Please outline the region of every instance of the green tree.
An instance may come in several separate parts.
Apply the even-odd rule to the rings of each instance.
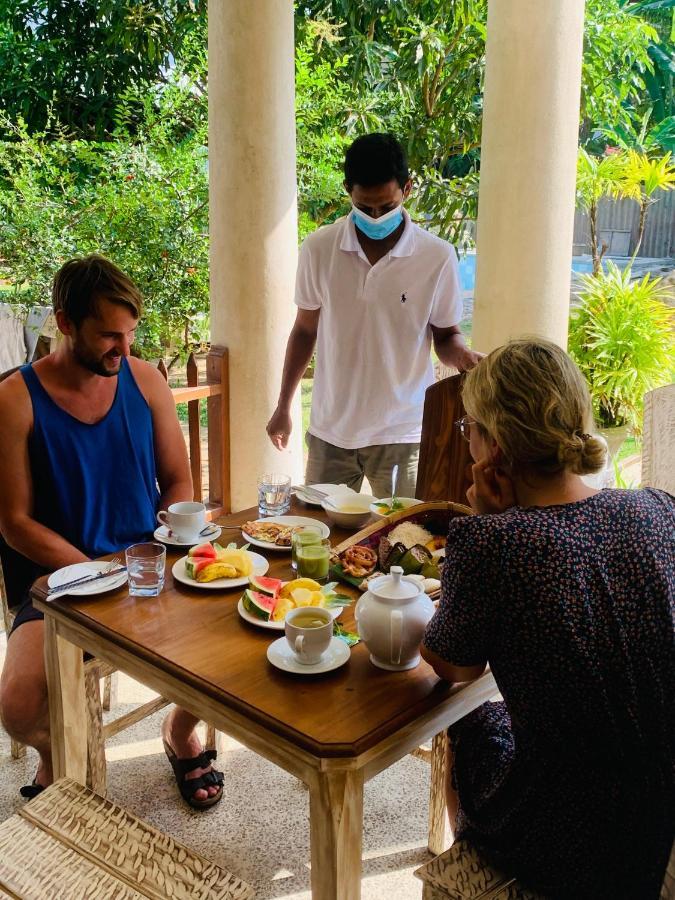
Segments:
[[[137,282],[145,298],[145,313],[137,337],[138,348],[144,356],[165,355],[169,347],[182,348],[189,340],[194,318],[208,313],[208,195],[206,149],[198,133],[176,143],[167,126],[150,116],[148,127],[133,140],[98,142],[67,139],[67,135],[30,134],[24,124],[2,123],[12,134],[12,140],[0,142],[0,274],[14,289],[14,300],[27,305],[49,303],[50,283],[57,268],[71,257],[97,251],[111,258]]]
[[[309,19],[327,22],[341,38],[324,45],[321,59],[349,58],[342,75],[349,79],[349,102],[343,122],[350,137],[367,130],[392,130],[400,136],[407,148],[416,188],[411,211],[457,243],[463,239],[465,219],[475,219],[480,152],[483,78],[488,0],[398,0],[308,0],[297,8],[298,29],[301,34]],[[648,51],[658,38],[656,28],[624,7],[622,0],[587,0],[585,29],[580,130],[583,141],[596,139],[607,122],[618,120],[630,122],[646,93],[643,75],[655,68]]]
[[[146,93],[167,80],[173,59],[181,54],[185,40],[196,30],[204,30],[207,0],[0,0],[0,107],[13,122],[21,117],[30,131],[43,131],[56,122],[80,136],[101,139],[115,129],[115,108],[124,94],[130,107],[133,96],[137,124],[141,123]]]

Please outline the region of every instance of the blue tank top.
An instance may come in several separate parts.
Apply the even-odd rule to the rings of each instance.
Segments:
[[[45,390],[30,364],[20,368],[32,400],[34,423],[29,442],[29,454],[34,490],[34,519],[63,537],[87,555],[94,557],[120,550],[140,540],[148,540],[156,526],[155,516],[159,503],[159,492],[157,487],[151,410],[136,383],[127,361],[123,357],[113,404],[103,419],[93,425],[83,423],[58,406]]]

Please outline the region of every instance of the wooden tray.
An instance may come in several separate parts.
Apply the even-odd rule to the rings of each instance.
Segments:
[[[431,533],[446,534],[451,519],[460,516],[473,515],[473,511],[467,506],[447,501],[424,502],[392,514],[383,520],[379,520],[363,529],[333,548],[333,553],[339,553],[356,544],[367,546],[378,553],[380,539],[385,536],[402,521],[412,521],[428,529]],[[364,578],[346,575],[339,566],[331,565],[330,576],[335,577],[357,588]]]

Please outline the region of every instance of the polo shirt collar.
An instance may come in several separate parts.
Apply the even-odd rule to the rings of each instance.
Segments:
[[[405,222],[405,227],[402,235],[388,254],[393,257],[405,257],[413,254],[415,247],[415,237],[414,233],[415,227],[406,209],[404,207],[402,211]],[[339,249],[351,252],[363,253],[363,252],[356,233],[356,227],[350,213],[344,219],[343,233]]]

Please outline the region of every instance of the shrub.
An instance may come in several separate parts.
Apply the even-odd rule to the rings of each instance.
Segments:
[[[673,313],[663,301],[667,296],[660,279],[648,276],[632,282],[630,266],[623,271],[609,261],[605,274],[583,276],[584,290],[580,293],[581,305],[571,313],[568,349],[588,381],[598,422],[603,428],[627,424],[639,432],[644,393],[672,381],[675,365],[673,346]]]

